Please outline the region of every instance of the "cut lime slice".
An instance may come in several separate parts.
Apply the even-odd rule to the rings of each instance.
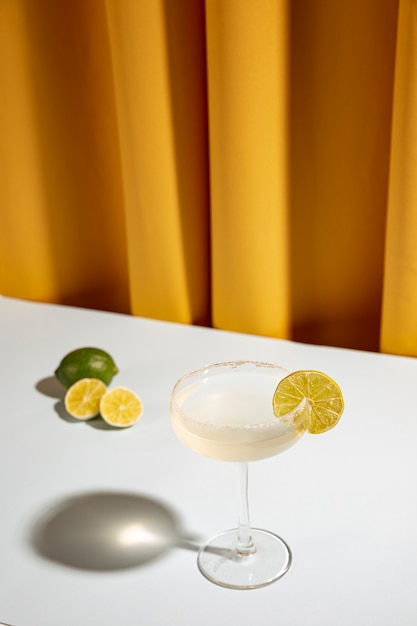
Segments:
[[[91,419],[99,414],[100,401],[107,389],[106,385],[99,379],[91,378],[85,378],[78,381],[71,386],[66,393],[64,401],[67,412],[76,419],[85,420]]]
[[[124,428],[135,424],[141,416],[143,412],[143,404],[140,398],[132,391],[124,387],[118,387],[109,391],[101,398],[100,405],[100,413],[102,417],[109,425],[120,428]]]
[[[344,409],[344,402],[341,390],[337,383],[327,375],[321,372],[312,370],[300,370],[292,373],[280,381],[273,397],[273,408],[275,416],[285,420],[285,416],[298,407],[302,401],[306,399],[306,406],[303,413],[304,427],[310,434],[318,434],[326,432],[335,426],[339,421]]]

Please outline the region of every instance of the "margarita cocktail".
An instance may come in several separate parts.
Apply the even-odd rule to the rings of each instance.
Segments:
[[[182,442],[197,453],[217,460],[235,462],[238,488],[238,528],[217,535],[200,549],[198,559],[199,570],[212,582],[229,588],[246,589],[264,586],[280,578],[290,567],[291,553],[286,543],[278,535],[250,527],[247,494],[248,462],[262,459],[279,454],[294,445],[306,430],[319,433],[329,429],[337,422],[343,409],[339,387],[330,378],[319,372],[299,371],[292,374],[281,366],[258,361],[235,361],[210,365],[186,374],[175,385],[171,395],[170,412],[173,429]]]

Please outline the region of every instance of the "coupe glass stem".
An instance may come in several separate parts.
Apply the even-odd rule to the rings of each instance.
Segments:
[[[241,462],[236,464],[237,491],[238,497],[238,532],[237,547],[236,549],[239,556],[246,556],[255,552],[255,548],[253,542],[250,524],[248,500],[248,462]]]

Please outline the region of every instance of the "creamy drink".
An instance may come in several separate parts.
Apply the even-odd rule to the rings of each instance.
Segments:
[[[294,444],[304,432],[302,424],[297,424],[297,420],[282,421],[276,418],[273,412],[272,397],[279,381],[287,372],[283,369],[275,368],[265,371],[261,369],[250,372],[225,370],[214,371],[210,376],[191,379],[177,393],[171,405],[171,419],[174,430],[183,443],[199,454],[215,459],[226,461],[253,461],[269,457],[281,453]]]

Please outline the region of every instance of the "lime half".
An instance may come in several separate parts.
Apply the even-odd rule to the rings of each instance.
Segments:
[[[117,387],[104,394],[100,401],[100,413],[103,419],[110,425],[119,428],[123,428],[131,426],[136,423],[143,413],[143,404],[140,398],[132,391],[124,387]]]
[[[99,379],[91,378],[85,378],[76,382],[70,387],[66,393],[64,401],[66,410],[71,416],[80,420],[88,420],[99,415],[100,402],[107,389],[106,385]]]

